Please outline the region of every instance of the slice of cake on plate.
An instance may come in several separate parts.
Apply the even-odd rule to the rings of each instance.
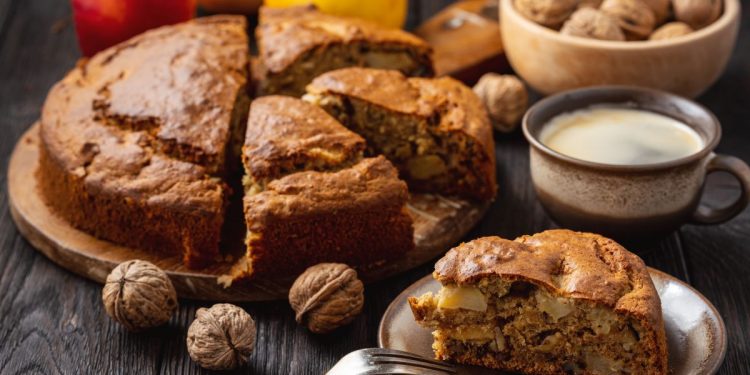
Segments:
[[[448,77],[434,78],[409,78],[397,71],[362,68],[346,68],[326,73],[314,79],[303,99],[319,105],[346,126],[367,139],[369,154],[383,154],[396,166],[413,191],[454,195],[481,200],[492,200],[496,192],[494,145],[492,129],[484,107],[472,90],[460,82]]]
[[[435,329],[433,348],[438,359],[530,374],[667,374],[667,350],[660,301],[643,261],[613,241],[598,235],[561,230],[550,230],[531,236],[524,236],[512,241],[496,237],[486,237],[462,244],[451,250],[436,263],[434,276],[443,286],[435,296],[431,293],[409,299],[414,316],[420,325]]]
[[[310,266],[323,262],[340,262],[356,267],[366,267],[401,257],[414,247],[412,220],[406,210],[409,194],[406,183],[398,179],[397,169],[382,156],[362,159],[364,140],[339,123],[320,108],[296,98],[280,96],[270,96],[256,99],[251,106],[243,155],[246,174],[244,181],[246,193],[243,202],[247,231],[247,252],[219,282],[230,286],[236,279],[279,277],[296,275]]]
[[[345,67],[358,66],[398,70],[409,76],[432,76],[434,72],[430,46],[423,40],[405,31],[387,28],[361,19],[334,16],[321,13],[311,6],[285,8],[261,8],[256,36],[259,52],[258,75],[260,79],[258,90],[261,95],[278,94],[301,96],[304,92],[305,86],[315,77],[324,72]]]
[[[50,90],[42,111],[40,131],[40,163],[38,179],[42,196],[53,210],[74,226],[103,239],[145,250],[182,255],[186,266],[197,267],[209,263],[219,256],[219,244],[226,205],[230,191],[222,179],[232,168],[238,154],[246,121],[247,105],[246,81],[248,65],[248,42],[245,18],[232,16],[214,16],[149,31],[83,60]]]

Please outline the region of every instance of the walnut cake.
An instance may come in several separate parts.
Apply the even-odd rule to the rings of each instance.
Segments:
[[[38,180],[43,199],[52,210],[76,228],[104,240],[145,251],[180,257],[189,269],[235,261],[231,271],[219,280],[226,285],[243,278],[291,276],[318,262],[342,262],[358,268],[375,267],[402,256],[415,247],[413,223],[407,208],[410,190],[485,200],[493,199],[496,191],[492,132],[487,115],[472,90],[451,79],[407,78],[407,75],[432,75],[429,45],[406,32],[381,28],[363,21],[323,15],[309,7],[286,9],[263,9],[258,33],[263,73],[270,92],[301,93],[316,74],[343,66],[371,66],[395,69],[351,68],[332,72],[315,81],[307,102],[290,96],[268,95],[249,102],[249,44],[246,19],[239,16],[210,16],[148,31],[81,61],[48,94],[41,115]],[[236,224],[240,224],[240,202],[244,211],[247,250],[238,261],[231,245]],[[390,130],[382,135],[362,122],[369,107],[375,108],[372,125]],[[364,112],[339,111],[333,96],[342,103],[353,103]],[[385,97],[401,89],[398,106]],[[329,84],[340,79],[339,91]],[[229,218],[236,208],[237,220]]]
[[[315,77],[325,72],[345,67],[358,66],[387,69],[396,69],[409,76],[433,76],[432,48],[423,40],[405,31],[387,28],[361,19],[332,16],[318,12],[312,5],[301,7],[279,8],[261,7],[259,17],[259,25],[256,32],[259,54],[258,74],[259,78],[258,92],[263,95],[276,94],[300,96],[304,93],[306,85]]]
[[[561,230],[551,230],[530,236],[522,236],[513,241],[495,237],[486,237],[462,244],[448,252],[436,265],[433,275],[443,286],[437,294],[428,293],[420,297],[410,297],[409,302],[415,318],[419,324],[433,329],[435,355],[438,359],[529,374],[667,374],[667,352],[660,300],[643,261],[613,241],[598,235]]]

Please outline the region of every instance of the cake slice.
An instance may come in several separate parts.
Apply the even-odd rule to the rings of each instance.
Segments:
[[[255,99],[251,105],[242,157],[245,173],[243,181],[246,193],[253,194],[263,191],[270,181],[295,172],[310,170],[336,170],[352,165],[361,160],[365,146],[365,139],[347,129],[319,107],[293,97],[272,95]]]
[[[334,172],[309,171],[294,173],[268,183],[263,192],[244,196],[245,217],[248,229],[246,240],[247,253],[220,282],[229,285],[236,279],[251,277],[274,278],[299,274],[308,267],[323,262],[345,263],[355,267],[366,267],[403,256],[414,247],[412,221],[405,207],[409,196],[406,184],[398,179],[396,169],[382,156],[362,160],[353,166]]]
[[[225,286],[241,278],[272,277],[276,278],[298,274],[308,267],[321,262],[339,262],[362,267],[402,256],[414,247],[412,221],[405,209],[409,196],[406,184],[398,178],[397,170],[383,157],[363,159],[365,140],[345,127],[319,107],[296,98],[285,96],[266,96],[253,101],[250,110],[243,154],[245,195],[243,201],[247,230],[246,240],[247,252],[220,281]]]
[[[315,77],[322,73],[343,67],[358,66],[398,70],[409,76],[432,76],[434,72],[430,47],[426,42],[411,34],[398,29],[389,29],[361,19],[339,17],[320,13],[312,5],[301,7],[279,8],[261,7],[259,17],[259,25],[256,31],[259,53],[259,91],[260,95],[277,94],[300,96],[304,93],[305,86]]]
[[[361,68],[345,68],[326,73],[314,79],[303,98],[320,106],[350,129],[364,137],[368,144],[368,154],[383,154],[399,169],[400,174],[414,191],[455,195],[480,200],[492,200],[496,194],[494,144],[491,125],[482,104],[470,88],[451,78],[408,78],[398,71]]]
[[[436,265],[433,275],[443,286],[436,295],[428,293],[420,297],[410,297],[409,301],[415,318],[419,324],[433,329],[435,355],[438,359],[530,374],[667,374],[667,352],[660,300],[643,261],[610,239],[593,234],[559,230],[550,230],[531,236],[524,236],[512,241],[496,237],[486,237],[462,244],[448,252]]]

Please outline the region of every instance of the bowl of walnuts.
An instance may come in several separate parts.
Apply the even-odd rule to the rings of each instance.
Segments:
[[[735,43],[739,26],[740,12],[740,0],[500,0],[501,35],[506,55],[514,70],[534,89],[547,95],[571,89],[597,85],[638,85],[667,91],[688,97],[697,97],[717,80],[725,68]]]

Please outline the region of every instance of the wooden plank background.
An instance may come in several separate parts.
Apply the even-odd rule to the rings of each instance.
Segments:
[[[208,373],[192,363],[186,352],[185,335],[196,309],[208,303],[183,300],[178,313],[167,326],[140,334],[129,333],[108,319],[100,301],[100,286],[57,267],[33,249],[16,231],[7,208],[6,175],[8,158],[18,137],[37,118],[47,90],[73,66],[78,56],[68,0],[0,0],[0,374],[33,373],[56,374],[191,374]],[[750,374],[750,209],[727,224],[712,227],[686,226],[657,243],[636,245],[630,249],[640,253],[649,265],[688,281],[714,303],[725,320],[729,335],[728,354],[719,374]],[[376,346],[376,332],[380,317],[391,300],[408,285],[431,271],[430,264],[405,274],[367,287],[364,313],[350,325],[326,336],[313,335],[295,324],[292,312],[285,301],[242,305],[258,322],[258,341],[249,368],[236,373],[273,374],[322,374],[341,357],[354,349]],[[487,216],[467,238],[495,234],[510,238],[554,227],[536,200],[529,181],[527,146],[520,132],[509,135],[496,134],[500,194]],[[750,160],[750,7],[746,5],[739,40],[728,70],[717,84],[698,100],[716,113],[724,128],[724,139],[717,150]],[[411,0],[407,25],[412,28],[451,1]],[[720,204],[737,194],[736,183],[725,176],[714,176],[709,182],[711,203]]]

